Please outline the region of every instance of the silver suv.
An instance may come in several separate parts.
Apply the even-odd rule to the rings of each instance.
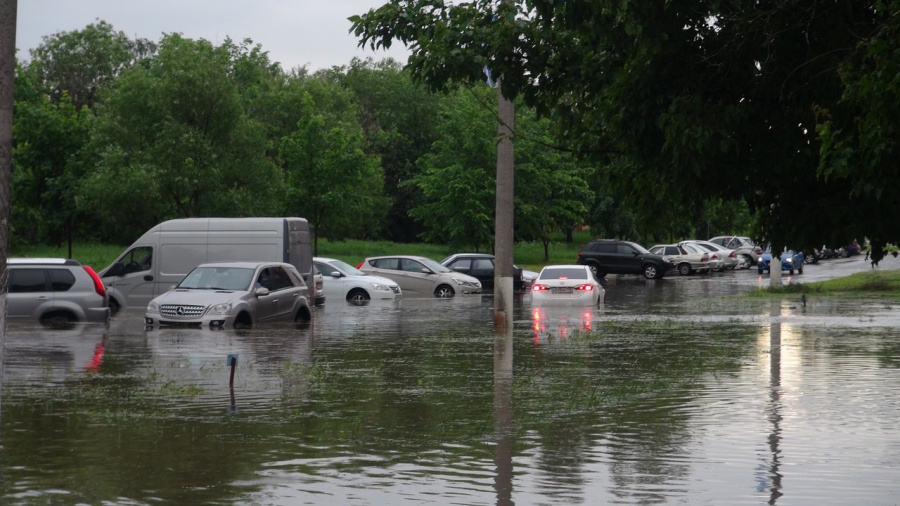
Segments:
[[[108,296],[104,285],[98,275],[91,267],[83,265],[76,260],[60,258],[11,258],[7,260],[8,281],[7,311],[9,319],[28,318],[47,324],[60,324],[80,322],[106,322],[109,318]]]

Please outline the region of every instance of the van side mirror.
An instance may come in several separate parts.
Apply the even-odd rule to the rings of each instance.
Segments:
[[[119,261],[114,263],[106,275],[109,276],[122,276],[126,274],[125,267],[123,263]]]

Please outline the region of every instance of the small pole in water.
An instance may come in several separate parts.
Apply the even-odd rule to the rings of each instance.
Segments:
[[[238,354],[230,354],[227,359],[226,364],[231,367],[229,384],[230,388],[233,388],[233,383],[236,365],[238,361]]]
[[[238,354],[229,354],[226,361],[226,365],[231,367],[230,376],[229,386],[230,394],[230,405],[228,410],[228,414],[233,414],[237,411],[234,392],[233,385],[234,376],[236,367],[238,360]]]

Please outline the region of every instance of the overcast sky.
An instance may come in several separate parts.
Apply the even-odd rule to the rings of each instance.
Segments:
[[[204,39],[219,44],[228,36],[237,43],[248,37],[268,52],[271,61],[280,62],[285,71],[304,64],[312,71],[337,65],[347,65],[353,57],[372,57],[377,60],[390,56],[404,64],[408,53],[402,44],[395,43],[389,52],[358,48],[358,40],[349,31],[351,25],[347,18],[384,4],[387,0],[95,0],[19,0],[16,33],[17,57],[23,60],[31,59],[28,51],[39,45],[43,37],[62,31],[80,30],[99,19],[110,23],[116,31],[122,31],[130,38],[144,38],[158,42],[163,33],[179,33],[190,39]]]

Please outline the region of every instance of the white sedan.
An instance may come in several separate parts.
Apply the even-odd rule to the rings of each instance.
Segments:
[[[358,303],[374,299],[399,299],[403,296],[400,286],[395,282],[387,278],[368,274],[338,259],[319,257],[314,257],[314,265],[324,278],[324,291],[327,298],[345,300]]]
[[[532,288],[532,304],[538,304],[556,302],[560,302],[589,305],[597,305],[604,300],[605,293],[604,289],[594,277],[589,267],[584,265],[551,265],[543,268],[533,283]]]

